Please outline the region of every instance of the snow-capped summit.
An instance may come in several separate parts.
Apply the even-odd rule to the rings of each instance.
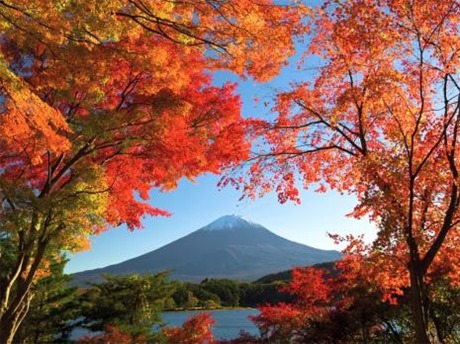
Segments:
[[[232,229],[241,228],[247,228],[256,226],[261,227],[259,224],[256,224],[242,217],[243,216],[232,214],[234,215],[229,215],[223,216],[214,221],[201,229],[204,230],[209,230],[216,231]]]

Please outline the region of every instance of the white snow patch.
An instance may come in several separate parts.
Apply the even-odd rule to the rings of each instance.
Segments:
[[[202,229],[207,230],[222,230],[231,229],[235,228],[242,227],[261,226],[250,221],[245,219],[241,216],[237,215],[227,215],[222,217],[221,217],[209,224]]]

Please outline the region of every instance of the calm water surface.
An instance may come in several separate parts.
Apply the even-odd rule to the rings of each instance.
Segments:
[[[217,339],[232,339],[238,336],[241,330],[243,330],[253,335],[258,335],[259,331],[248,318],[248,316],[260,314],[257,309],[239,309],[235,310],[220,310],[204,311],[210,313],[212,317],[216,322],[212,329],[214,337]],[[181,326],[188,317],[204,312],[202,311],[175,311],[173,312],[163,312],[161,315],[162,320],[168,326]],[[91,333],[85,329],[79,328],[72,330],[71,339],[75,340],[89,334],[94,335],[100,333]]]
[[[217,322],[213,327],[213,334],[216,339],[232,339],[238,336],[241,330],[243,330],[253,335],[258,335],[259,333],[257,328],[248,318],[248,316],[260,314],[257,309],[239,309],[235,310],[219,310],[205,311],[211,314],[212,318]],[[166,312],[162,313],[162,320],[169,326],[181,326],[187,318],[202,312],[203,311],[179,311],[177,312]]]

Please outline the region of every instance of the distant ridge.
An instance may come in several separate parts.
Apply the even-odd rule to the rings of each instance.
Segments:
[[[251,281],[268,274],[290,269],[294,266],[304,266],[333,261],[339,259],[341,255],[338,251],[318,249],[288,240],[273,233],[261,225],[257,224],[235,215],[228,215],[220,218],[188,235],[158,249],[132,259],[113,265],[98,269],[85,271],[74,274],[74,284],[83,285],[88,282],[98,282],[102,280],[101,274],[112,274],[117,275],[139,273],[154,273],[167,270],[171,271],[171,278],[184,281],[198,282],[206,278],[226,278],[240,280]]]
[[[292,281],[292,269],[284,271],[273,273],[263,276],[255,281],[253,283],[260,284],[269,284],[275,282],[288,282]],[[313,267],[317,269],[321,269],[326,271],[327,273],[333,275],[331,276],[336,276],[338,273],[334,262],[327,262],[323,263],[315,264]]]

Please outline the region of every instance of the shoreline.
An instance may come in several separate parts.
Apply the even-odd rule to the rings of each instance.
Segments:
[[[177,312],[196,311],[210,311],[229,310],[245,310],[258,309],[255,307],[228,307],[210,308],[198,307],[194,307],[192,308],[181,308],[164,310],[160,311],[162,312]]]

